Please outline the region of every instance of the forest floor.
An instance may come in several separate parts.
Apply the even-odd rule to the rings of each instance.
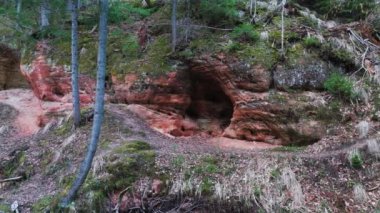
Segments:
[[[126,105],[107,104],[101,139],[94,165],[99,164],[99,159],[110,154],[110,150],[121,146],[128,141],[144,141],[152,146],[156,154],[155,167],[168,175],[173,186],[188,171],[194,172],[194,168],[200,165],[206,167],[207,174],[200,172],[200,177],[194,177],[193,183],[204,183],[205,175],[214,185],[209,193],[216,195],[219,184],[225,185],[224,193],[243,197],[250,192],[244,191],[248,184],[257,186],[261,195],[257,199],[261,207],[267,210],[275,208],[268,201],[277,202],[284,206],[290,206],[302,212],[372,212],[380,208],[380,161],[367,150],[368,140],[344,140],[340,141],[336,138],[325,139],[307,147],[278,147],[257,142],[250,142],[221,138],[210,138],[198,137],[176,138],[164,135],[152,129],[142,120],[126,109]],[[35,202],[49,195],[53,195],[62,190],[62,179],[69,175],[73,175],[78,167],[85,152],[91,127],[90,122],[78,130],[73,130],[65,126],[69,107],[58,103],[42,103],[33,99],[30,90],[9,90],[0,92],[0,170],[0,181],[10,174],[23,177],[20,181],[0,183],[0,205],[9,205],[16,200],[24,212],[30,212]],[[44,113],[54,111],[56,120],[42,129],[32,124]],[[363,154],[363,164],[359,170],[351,167],[348,157],[352,150],[360,150]],[[294,175],[296,187],[285,185],[284,174]],[[354,190],[357,185],[361,185],[365,191],[365,195],[360,195]],[[204,166],[204,157],[209,156],[216,160]],[[301,186],[301,194],[297,195],[296,186]],[[212,165],[218,169],[208,170]],[[246,182],[248,176],[253,182]],[[59,112],[57,107],[65,110]],[[283,191],[284,183],[287,190]],[[225,199],[226,194],[219,198]],[[303,201],[297,204],[297,200]]]

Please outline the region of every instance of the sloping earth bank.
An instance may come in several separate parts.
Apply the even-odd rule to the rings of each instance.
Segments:
[[[126,173],[110,173],[109,157],[126,145],[131,144],[135,141],[144,141],[152,147],[154,153],[153,164],[143,165],[144,170],[135,168],[140,174],[134,178],[133,190],[122,197],[121,211],[138,210],[149,212],[148,210],[202,212],[251,212],[258,208],[270,213],[285,210],[308,212],[328,211],[335,212],[370,212],[379,207],[378,201],[380,197],[379,183],[380,165],[375,153],[367,149],[368,140],[348,143],[354,145],[344,145],[331,152],[317,152],[311,147],[293,152],[286,152],[282,149],[259,151],[255,143],[246,144],[242,147],[229,146],[230,142],[225,139],[196,137],[184,138],[174,138],[163,135],[153,130],[143,121],[127,110],[125,105],[107,105],[107,112],[99,147],[92,171],[79,197],[76,208],[81,209],[99,208],[99,205],[83,205],[90,200],[87,193],[96,192],[94,188],[88,188],[95,182],[109,176],[115,177],[114,181],[131,179],[127,174],[135,172],[129,169]],[[78,130],[71,130],[70,120],[54,126],[48,131],[22,138],[1,138],[0,179],[21,176],[21,181],[2,183],[0,196],[2,207],[8,207],[13,201],[18,201],[21,210],[37,212],[43,211],[57,193],[66,191],[85,152],[91,126],[89,122]],[[116,206],[119,193],[129,185],[122,185],[107,194],[108,199],[103,200],[102,211],[109,211]],[[348,154],[354,147],[362,153],[363,163],[358,170],[351,167]],[[8,120],[15,119],[15,113],[10,113],[13,117]],[[137,151],[131,156],[138,155],[141,151]],[[101,182],[103,185],[111,183]]]

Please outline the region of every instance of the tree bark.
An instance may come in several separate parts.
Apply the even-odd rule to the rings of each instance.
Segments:
[[[44,0],[41,2],[40,9],[40,28],[43,29],[44,29],[49,26],[49,12],[50,14],[48,0]]]
[[[75,128],[79,127],[80,123],[80,100],[79,96],[78,67],[78,6],[78,0],[69,0],[71,1],[71,5],[72,33],[71,54],[72,54],[71,63],[71,74],[72,86],[73,106],[73,110],[74,126]]]
[[[22,5],[22,0],[16,0],[16,9],[17,15],[19,15],[21,11]]]
[[[282,0],[282,4],[281,19],[281,55],[283,56],[285,55],[284,42],[284,31],[285,33],[284,18],[285,8],[286,0]]]
[[[172,52],[175,52],[177,35],[177,20],[176,16],[177,10],[177,0],[172,0],[172,13],[171,17],[172,33],[172,43],[171,41],[172,48]]]
[[[104,115],[104,104],[105,84],[106,62],[106,55],[107,31],[108,0],[100,0],[100,10],[99,33],[98,61],[97,80],[96,91],[95,112],[90,143],[84,161],[83,161],[79,172],[76,179],[73,184],[67,196],[61,201],[60,205],[63,207],[67,207],[74,199],[77,193],[84,182],[86,178],[91,167],[92,161],[96,152],[97,146],[99,139],[102,124]]]

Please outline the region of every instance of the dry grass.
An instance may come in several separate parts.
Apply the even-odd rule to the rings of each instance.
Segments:
[[[380,158],[380,146],[377,140],[375,139],[370,139],[368,140],[367,141],[367,149],[369,153],[377,158]]]
[[[354,186],[353,193],[355,201],[359,203],[363,203],[368,200],[368,196],[364,187],[360,184],[357,184]]]
[[[291,168],[287,167],[282,170],[280,165],[268,159],[263,159],[259,158],[249,162],[243,173],[236,173],[226,176],[221,176],[213,183],[211,198],[218,203],[225,203],[236,202],[248,209],[257,208],[270,212],[277,212],[286,209],[293,211],[303,209],[304,205],[304,196],[302,188]],[[202,179],[193,175],[186,179],[182,172],[176,179],[171,182],[170,195],[195,195],[200,198],[202,194],[202,186],[201,188]]]
[[[305,202],[304,195],[302,189],[301,184],[297,181],[295,173],[289,167],[285,167],[283,170],[282,176],[282,181],[291,194],[292,200],[292,208],[294,209],[298,209],[304,206],[304,200]]]
[[[360,140],[361,139],[367,137],[367,136],[369,132],[370,127],[368,122],[366,121],[360,121],[362,122],[358,122],[360,123],[356,125],[357,131],[359,135]]]

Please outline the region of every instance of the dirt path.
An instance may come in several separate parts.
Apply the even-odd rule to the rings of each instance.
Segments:
[[[141,119],[136,115],[129,111],[125,105],[111,104],[107,104],[107,111],[114,115],[116,115],[124,121],[124,125],[145,133],[145,137],[140,137],[126,138],[129,139],[135,139],[144,140],[150,143],[160,150],[168,154],[173,152],[178,153],[193,153],[191,152],[199,153],[206,152],[213,153],[218,152],[246,154],[259,154],[288,157],[296,156],[303,158],[309,158],[314,159],[325,158],[348,153],[354,149],[363,149],[366,145],[366,138],[353,143],[348,144],[343,144],[338,148],[334,150],[315,153],[306,153],[302,151],[293,152],[275,151],[270,150],[280,146],[277,146],[260,142],[250,142],[222,137],[213,138],[195,137],[175,137],[164,135],[152,129]]]

